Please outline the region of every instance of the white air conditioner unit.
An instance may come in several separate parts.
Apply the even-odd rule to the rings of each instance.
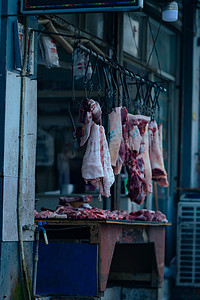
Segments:
[[[183,195],[178,205],[178,209],[177,232],[177,269],[176,284],[180,286],[187,286],[200,287],[200,195],[196,195],[196,199],[193,194],[190,199],[190,195]]]

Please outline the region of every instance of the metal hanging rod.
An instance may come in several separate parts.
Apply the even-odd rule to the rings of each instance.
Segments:
[[[65,34],[57,33],[55,32],[45,31],[33,29],[30,30],[38,33],[40,33],[50,35],[54,35],[66,37],[71,38],[80,39],[80,36],[79,35]]]
[[[110,58],[110,60],[100,55],[99,55],[95,52],[80,44],[78,44],[77,47],[83,51],[97,58],[105,64],[112,67],[113,68],[122,73],[126,76],[128,76],[132,79],[134,79],[137,81],[139,81],[144,84],[148,84],[155,88],[161,89],[160,90],[160,91],[165,92],[168,90],[161,85],[158,85],[157,83],[144,79],[142,76],[138,75],[118,64],[113,62]]]
[[[143,77],[125,68],[117,63],[114,62],[110,59],[106,58],[102,55],[98,54],[94,51],[86,47],[81,44],[77,43],[77,47],[83,51],[97,58],[105,64],[113,68],[122,73],[126,76],[128,76],[132,79],[139,81],[144,84],[148,84],[155,88],[161,89],[159,90],[166,93],[167,89],[163,87],[163,86],[149,80],[144,79]],[[78,35],[71,35],[65,34],[39,30],[32,29],[32,31],[34,31],[40,33],[52,35],[56,35],[65,37],[69,37],[78,40],[76,41],[80,40],[80,36]]]

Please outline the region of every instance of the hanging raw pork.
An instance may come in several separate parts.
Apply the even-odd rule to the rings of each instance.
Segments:
[[[168,185],[167,174],[164,165],[163,153],[162,140],[162,124],[157,125],[156,121],[151,121],[149,125],[149,130],[150,150],[150,158],[152,170],[152,179],[157,182],[159,186],[163,187],[167,187]]]
[[[126,108],[127,107],[118,107],[109,115],[110,127],[110,137],[109,148],[111,159],[111,163],[113,167],[114,174],[116,175],[120,174],[122,167],[125,163],[126,155],[126,150],[124,136],[125,128],[126,124],[128,121],[128,112]],[[116,129],[119,128],[119,130]]]
[[[140,204],[144,201],[146,195],[152,192],[151,177],[151,168],[149,154],[149,147],[148,124],[150,118],[145,116],[135,115],[129,115],[129,120],[126,127],[125,137],[127,152],[126,167],[128,174],[129,179],[128,180],[127,186],[129,193],[130,200]]]
[[[90,136],[88,140],[87,148],[85,154],[83,158],[82,171],[82,176],[87,183],[89,182],[97,188],[100,194],[106,197],[110,197],[110,188],[114,182],[114,176],[111,164],[110,156],[107,141],[105,135],[104,127],[98,125],[93,122]]]

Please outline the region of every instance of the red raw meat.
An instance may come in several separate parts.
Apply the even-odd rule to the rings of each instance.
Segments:
[[[65,197],[67,196],[61,197],[59,199],[59,204],[65,206],[71,206],[70,203],[73,202],[82,202],[87,203],[92,201],[92,195],[82,195],[84,196],[70,197]]]
[[[121,119],[122,125],[125,125],[128,121],[128,112],[126,108],[127,107],[122,107],[121,110]]]
[[[163,214],[159,211],[152,211],[144,209],[142,210],[136,211],[129,213],[127,211],[121,210],[110,211],[97,208],[88,208],[82,207],[76,208],[63,206],[59,206],[55,211],[56,212],[44,211],[39,213],[35,210],[35,218],[39,219],[54,218],[62,218],[74,220],[88,219],[91,220],[97,219],[102,220],[110,219],[114,220],[118,220],[141,221],[145,221],[150,222],[148,221],[159,222],[168,222],[165,215]]]
[[[38,213],[35,213],[35,218],[40,218],[44,219],[51,218],[55,218],[56,214],[55,212],[52,212],[48,210],[44,211],[42,211]]]
[[[127,148],[126,155],[126,168],[128,173],[128,177],[127,187],[129,192],[128,197],[129,195],[130,200],[135,202],[140,205],[144,200],[147,194],[152,192],[151,179],[151,168],[149,156],[149,146],[148,127],[149,117],[141,116],[139,115],[135,116],[129,114],[129,121],[126,127],[125,132],[126,150]],[[135,138],[136,144],[140,144],[139,152],[132,149],[136,146],[131,146],[130,150],[130,143],[127,142],[130,136],[130,132],[134,129],[134,126],[137,126],[139,130],[139,135]],[[141,139],[138,143],[138,136]],[[134,145],[134,137],[132,142]]]

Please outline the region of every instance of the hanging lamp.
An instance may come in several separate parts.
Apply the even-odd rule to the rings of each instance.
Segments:
[[[178,20],[178,5],[176,1],[173,1],[169,3],[163,5],[162,12],[162,20],[166,22],[174,22]]]

